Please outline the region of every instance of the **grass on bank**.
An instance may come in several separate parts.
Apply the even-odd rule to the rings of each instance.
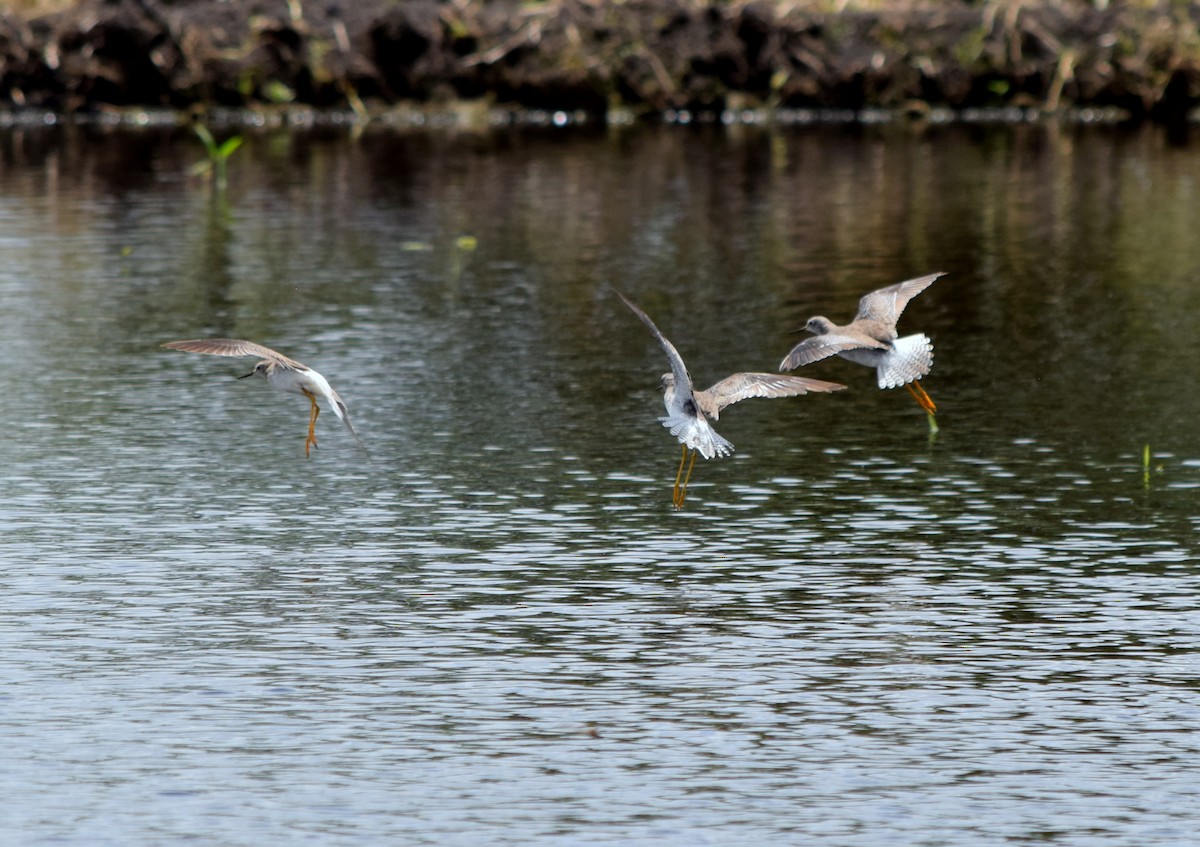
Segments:
[[[773,5],[782,13],[796,8],[822,12],[833,12],[857,10],[906,9],[936,6],[944,4],[946,0],[774,0]],[[36,17],[63,11],[81,4],[81,0],[8,0],[0,4],[0,12],[7,11],[22,17]],[[1164,0],[1042,0],[1045,5],[1056,6],[1087,5],[1096,8],[1105,8],[1115,1],[1123,2],[1126,6],[1149,8],[1162,5]],[[696,6],[736,6],[755,0],[690,0]],[[972,5],[983,6],[993,5],[1002,6],[1010,4],[1013,0],[968,0]],[[535,0],[530,6],[553,7],[563,0]],[[486,5],[487,0],[469,0],[470,5]]]

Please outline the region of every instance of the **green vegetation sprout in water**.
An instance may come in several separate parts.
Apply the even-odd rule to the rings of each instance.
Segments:
[[[194,132],[200,139],[206,149],[207,159],[196,163],[192,169],[193,174],[199,175],[207,173],[211,173],[219,186],[224,186],[226,181],[226,164],[229,158],[243,143],[243,137],[239,135],[232,136],[218,145],[209,129],[201,123],[195,123],[193,127]]]

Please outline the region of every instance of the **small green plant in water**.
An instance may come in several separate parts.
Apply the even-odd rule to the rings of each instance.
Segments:
[[[457,283],[465,269],[467,254],[475,251],[478,245],[476,237],[469,235],[460,235],[455,240],[451,258],[450,278],[452,282]]]
[[[196,163],[191,170],[195,174],[212,173],[219,186],[224,186],[226,179],[226,164],[229,158],[243,143],[243,138],[239,135],[232,136],[218,145],[208,128],[202,124],[197,123],[192,125],[194,131],[204,145],[207,155],[207,159]]]
[[[1151,483],[1151,479],[1154,474],[1160,474],[1164,472],[1164,464],[1160,463],[1156,464],[1152,464],[1152,455],[1149,443],[1144,445],[1142,456],[1143,472],[1143,484],[1145,489],[1149,490]]]

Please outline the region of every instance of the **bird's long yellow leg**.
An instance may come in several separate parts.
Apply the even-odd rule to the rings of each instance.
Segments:
[[[935,418],[936,406],[932,400],[918,382],[906,383],[906,387],[920,406],[926,412],[931,438],[935,437],[939,430],[939,428]]]
[[[683,488],[679,488],[679,504],[675,509],[683,509],[683,501],[688,498],[688,482],[691,478],[691,469],[696,467],[696,450],[691,450],[691,462],[688,463],[688,475],[683,477]]]
[[[680,489],[680,482],[683,474],[683,470],[687,455],[688,450],[687,446],[681,444],[682,453],[673,489],[673,504],[675,508],[679,508],[681,504]]]
[[[674,503],[676,509],[682,508],[686,497],[687,486],[696,460],[697,451],[691,450],[691,459],[687,473],[683,480],[682,486],[679,485],[678,474],[676,484],[676,495]],[[682,472],[683,463],[681,458],[680,472]],[[685,445],[684,451],[686,455],[687,449]]]
[[[925,411],[931,415],[936,414],[936,406],[931,398],[917,380],[906,384],[906,388],[916,401]]]
[[[306,458],[309,457],[311,447],[316,445],[317,441],[315,434],[315,424],[319,415],[319,407],[314,394],[302,388],[301,391],[310,401],[311,405],[310,420],[308,433],[305,444],[306,452]]]

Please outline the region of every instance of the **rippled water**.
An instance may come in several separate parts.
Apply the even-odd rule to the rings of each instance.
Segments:
[[[637,129],[601,133],[262,135],[235,154],[224,193],[188,174],[199,149],[186,135],[10,131],[0,143],[0,304],[4,440],[0,440],[2,842],[16,844],[473,844],[1186,845],[1200,826],[1200,705],[1198,360],[1200,165],[1195,149],[1116,129]],[[656,317],[703,386],[734,370],[774,368],[813,311],[844,320],[869,288],[938,269],[949,274],[911,303],[900,326],[935,338],[935,370],[924,383],[941,408],[936,438],[906,393],[876,391],[868,371],[838,360],[804,372],[849,384],[848,392],[733,406],[716,426],[738,448],[732,459],[699,463],[685,510],[670,508],[678,446],[657,423],[662,352],[610,290],[618,286]],[[304,460],[305,401],[239,377],[252,363],[160,351],[161,341],[208,335],[255,338],[320,369],[346,398],[370,459],[326,411],[312,460]]]

